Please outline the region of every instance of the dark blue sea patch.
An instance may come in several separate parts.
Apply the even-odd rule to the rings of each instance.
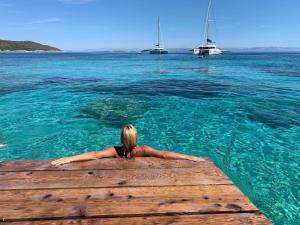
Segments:
[[[17,84],[1,86],[1,83],[0,86],[0,95],[4,95],[14,93],[16,92],[29,91],[36,89],[37,89],[37,85],[34,83],[24,83],[20,84]]]
[[[175,68],[175,70],[184,71],[189,71],[197,73],[212,75],[217,75],[219,74],[217,70],[212,66],[211,66],[205,65],[207,66],[191,67],[179,67]]]
[[[246,114],[248,119],[252,121],[259,122],[264,124],[272,128],[289,128],[295,126],[300,126],[300,103],[288,103],[284,101],[266,100],[262,100],[254,103],[249,103],[242,106],[241,108]]]
[[[3,85],[2,86],[0,82],[0,95],[4,95],[12,93],[26,91],[30,91],[46,87],[55,86],[68,86],[72,88],[75,88],[79,86],[82,88],[88,86],[89,88],[94,86],[98,86],[102,83],[102,79],[96,78],[76,78],[59,76],[57,77],[51,77],[43,79],[40,81],[33,81],[30,83],[8,84]]]
[[[42,85],[47,85],[45,86],[52,85],[85,85],[94,84],[98,84],[102,82],[102,79],[96,78],[78,78],[70,77],[58,76],[56,77],[51,77],[43,79],[42,81],[37,84]]]
[[[270,64],[270,65],[261,66],[260,68],[265,72],[273,74],[282,76],[295,77],[300,77],[300,68],[299,66],[291,65]]]
[[[132,96],[175,96],[194,99],[209,97],[228,96],[234,96],[232,90],[232,86],[226,84],[222,84],[208,80],[189,80],[167,79],[157,79],[155,80],[144,80],[140,81],[132,82],[126,85],[113,85],[97,84],[89,86],[73,88],[72,91],[79,92],[97,92],[103,94],[110,94]]]
[[[154,70],[152,71],[145,71],[144,74],[149,75],[161,75],[168,74],[171,72],[158,70]]]
[[[81,109],[81,117],[85,117],[88,116],[97,120],[106,126],[111,127],[118,128],[130,123],[135,123],[135,121],[143,117],[144,113],[150,110],[150,103],[146,100],[134,97],[134,96],[130,97],[120,96],[111,96],[103,99],[100,99],[87,105]]]
[[[82,87],[73,88],[72,91],[79,92],[95,92],[103,94],[110,94],[132,96],[175,96],[188,98],[195,99],[208,97],[229,96],[233,96],[231,90],[232,86],[226,84],[222,84],[208,80],[189,80],[167,79],[157,79],[153,80],[144,80],[128,83],[130,84],[118,85],[107,85],[103,84],[99,85],[94,85]]]
[[[230,85],[222,84],[207,80],[189,80],[167,79],[159,79],[157,80],[144,80],[131,83],[125,88],[129,94],[134,95],[160,96],[175,96],[196,99],[206,97],[214,97],[228,95],[230,94]]]

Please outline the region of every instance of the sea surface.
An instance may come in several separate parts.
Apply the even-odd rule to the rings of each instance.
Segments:
[[[127,123],[131,123],[138,128],[140,143],[149,145],[159,149],[169,150],[199,156],[208,157],[214,161],[257,206],[261,210],[277,225],[300,225],[300,53],[231,53],[216,57],[202,58],[188,54],[151,55],[143,54],[73,53],[3,53],[0,56],[0,160],[31,159],[53,159],[116,145],[120,142],[120,128]]]

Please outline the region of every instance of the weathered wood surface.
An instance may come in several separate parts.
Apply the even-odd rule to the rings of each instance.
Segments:
[[[178,168],[170,169],[136,169],[128,171],[126,170],[110,170],[58,171],[34,171],[12,172],[0,172],[0,189],[6,190],[7,189],[31,189],[54,188],[73,188],[96,187],[144,186],[162,186],[185,185],[217,184],[232,184],[232,182],[222,174],[215,170],[211,170],[205,171],[201,168],[194,167],[196,168],[188,168],[182,169]]]
[[[88,161],[83,162],[79,162],[63,165],[59,167],[52,166],[50,161],[44,161],[40,160],[32,161],[28,160],[20,161],[0,161],[0,172],[29,171],[44,171],[48,170],[52,171],[63,170],[110,170],[135,169],[142,169],[159,168],[163,169],[182,168],[190,168],[199,167],[205,170],[213,169],[218,170],[212,162],[206,158],[204,158],[205,162],[196,162],[185,160],[163,160],[156,158],[152,158],[138,158],[131,160],[126,160],[115,158],[110,158]]]
[[[30,219],[31,217],[35,219],[82,216],[91,217],[98,216],[105,217],[109,216],[132,215],[140,216],[150,214],[177,213],[185,213],[242,212],[257,211],[256,207],[235,187],[226,185],[219,185],[215,187],[209,186],[161,187],[123,188],[98,189],[38,190],[34,190],[15,192],[17,191],[4,191],[1,195],[0,200],[3,204],[0,213],[0,217],[10,220],[15,220],[21,218]],[[29,214],[28,209],[32,209]]]
[[[149,158],[131,160],[107,159],[68,164],[57,168],[52,166],[49,161],[6,161],[0,163],[0,218],[3,224],[124,224],[229,224],[270,224],[270,223],[238,188],[209,160],[197,163],[188,161],[170,160],[165,160]]]
[[[139,225],[141,224],[150,225],[195,225],[201,224],[210,225],[261,225],[270,224],[266,218],[263,215],[254,213],[244,213],[242,214],[217,214],[195,215],[184,215],[162,216],[135,217],[115,218],[108,218],[86,219],[75,219],[57,220],[35,221],[28,221],[14,222],[2,223],[5,225]]]

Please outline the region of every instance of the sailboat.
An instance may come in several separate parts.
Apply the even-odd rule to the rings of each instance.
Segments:
[[[141,52],[149,51],[150,54],[168,54],[168,50],[162,47],[161,46],[160,35],[161,37],[160,24],[160,19],[158,16],[158,41],[156,45],[155,44],[155,48],[151,49],[144,50]]]
[[[217,47],[215,42],[210,38],[209,39],[209,34],[210,22],[214,21],[210,19],[211,15],[212,7],[212,0],[209,0],[206,18],[205,21],[204,36],[203,41],[203,45],[199,47],[194,49],[194,54],[197,55],[217,55],[222,53],[222,50]]]

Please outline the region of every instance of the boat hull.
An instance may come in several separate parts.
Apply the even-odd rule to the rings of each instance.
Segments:
[[[154,49],[156,50],[150,50],[149,53],[152,54],[168,54],[168,50],[158,50]]]
[[[219,48],[209,49],[195,48],[194,50],[194,54],[197,55],[217,55],[222,54],[222,50],[218,49]]]

